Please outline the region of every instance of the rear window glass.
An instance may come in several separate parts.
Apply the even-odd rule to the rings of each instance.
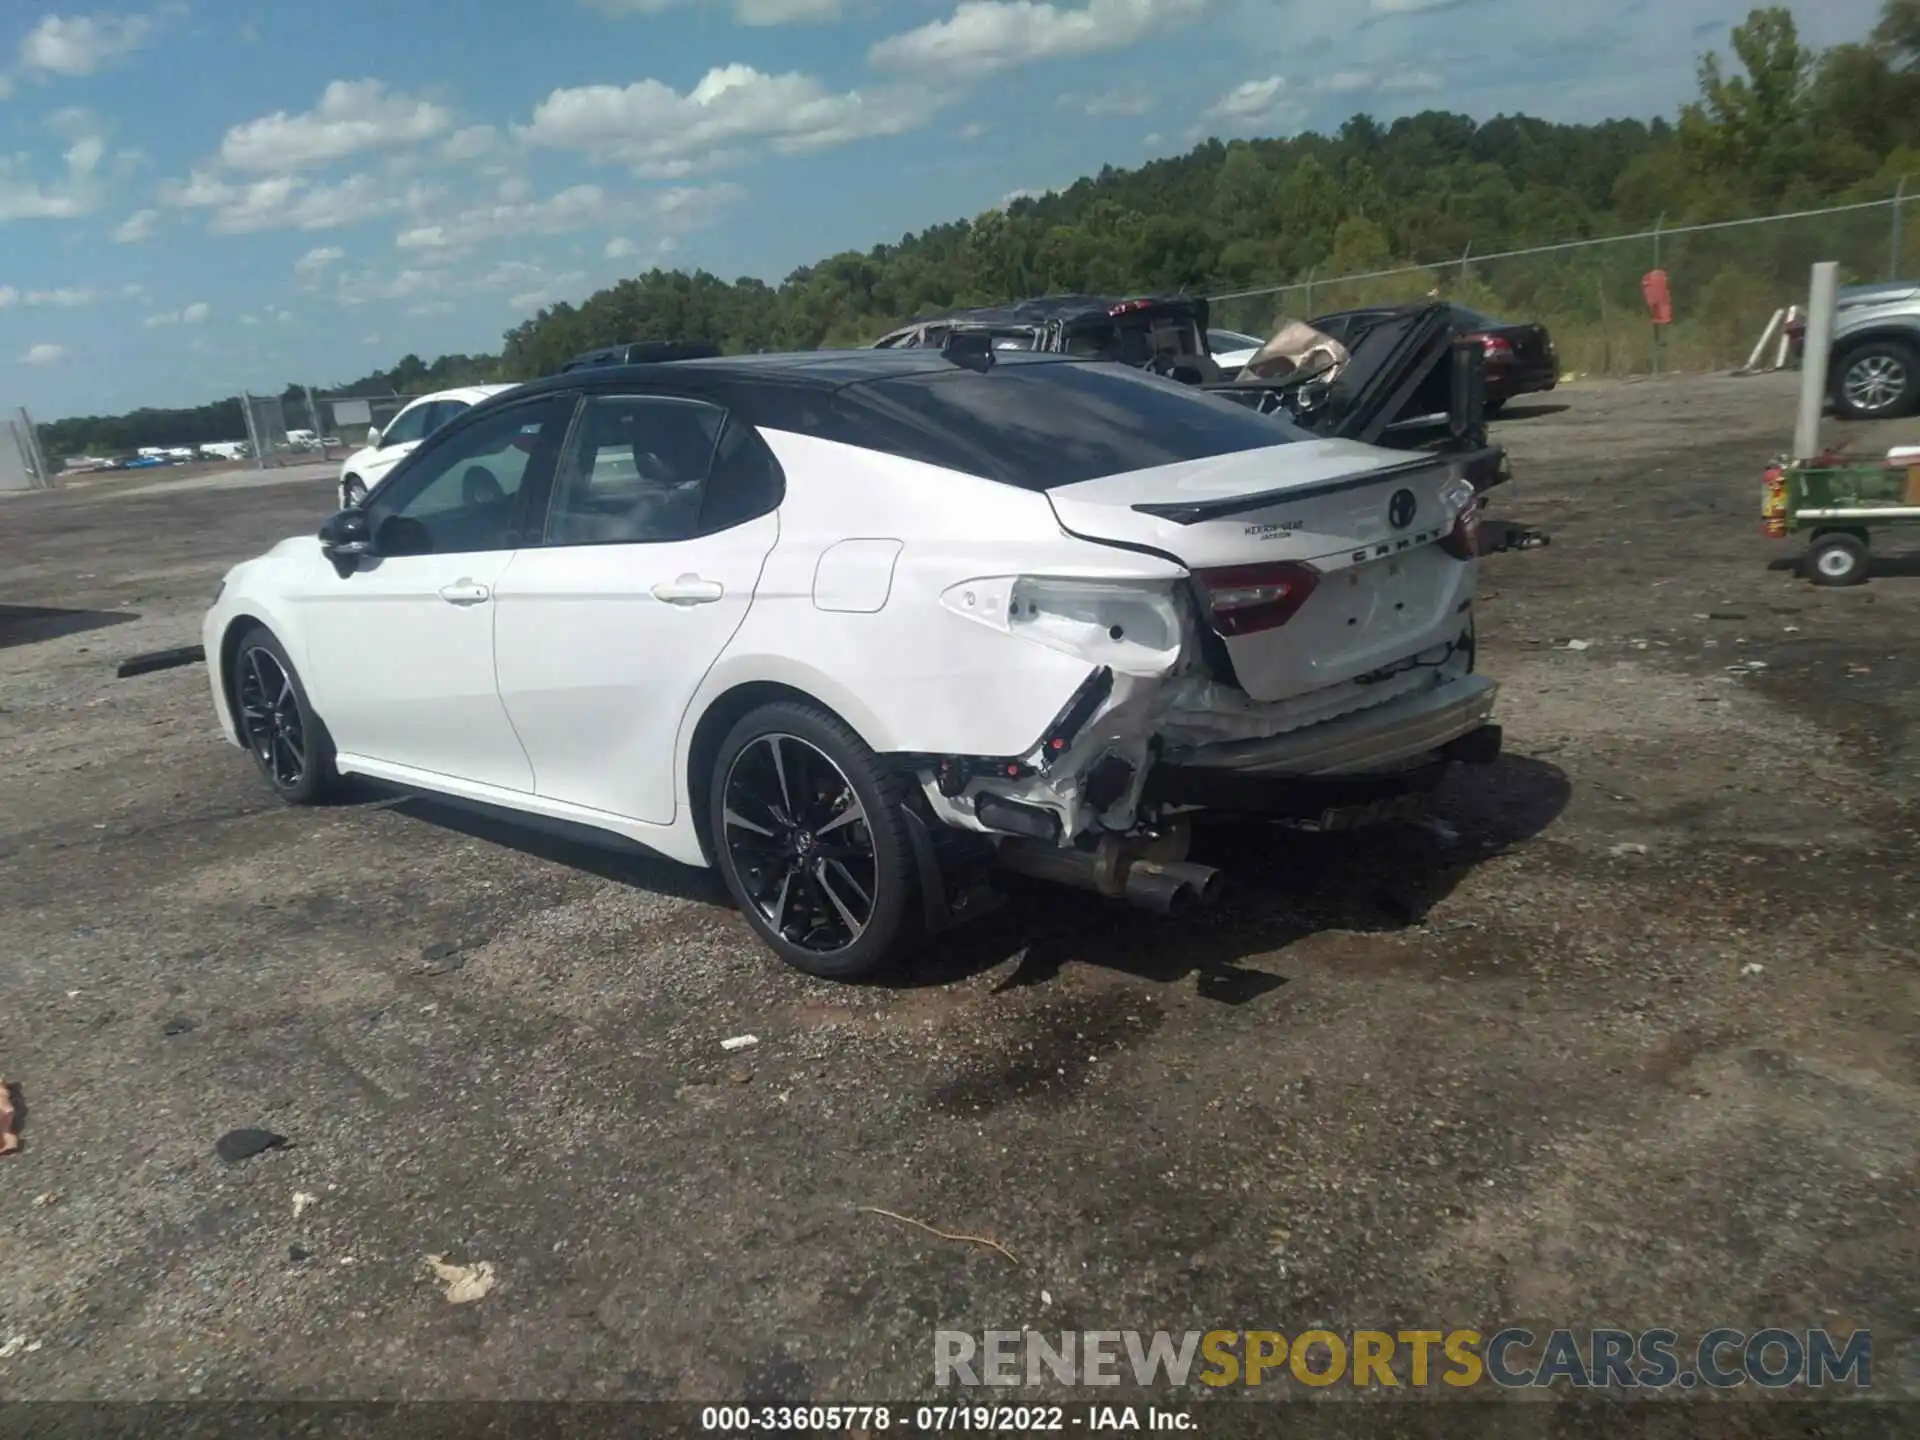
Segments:
[[[1246,451],[1312,438],[1291,424],[1189,386],[1111,363],[1054,361],[1003,361],[984,374],[957,367],[856,384],[841,393],[839,405],[847,442],[1033,490],[1045,490],[1105,476]]]

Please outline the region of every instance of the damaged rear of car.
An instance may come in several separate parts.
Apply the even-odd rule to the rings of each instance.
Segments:
[[[1465,473],[1472,454],[1398,452],[1353,439],[1324,437],[1173,381],[1105,365],[982,352],[939,370],[848,386],[837,408],[862,445],[1043,496],[1056,539],[1032,568],[982,569],[939,583],[939,607],[1019,649],[1038,645],[1070,659],[1044,729],[1014,753],[943,750],[897,753],[937,827],[987,839],[999,865],[1169,911],[1216,894],[1220,876],[1187,860],[1188,825],[1196,812],[1230,810],[1325,827],[1404,809],[1431,789],[1449,762],[1495,759],[1494,683],[1474,670],[1478,495]],[[982,686],[975,704],[1004,703]]]

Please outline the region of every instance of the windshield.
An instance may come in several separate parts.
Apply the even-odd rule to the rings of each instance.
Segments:
[[[1021,362],[1010,358],[983,374],[960,367],[860,383],[842,392],[839,404],[846,442],[1036,491],[1107,476],[1313,438],[1289,423],[1182,384],[1119,365],[1055,360]]]

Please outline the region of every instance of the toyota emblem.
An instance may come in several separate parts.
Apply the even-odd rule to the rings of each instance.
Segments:
[[[1387,512],[1390,524],[1396,529],[1404,529],[1411,525],[1415,517],[1417,509],[1417,498],[1412,490],[1403,488],[1395,492],[1390,499]]]

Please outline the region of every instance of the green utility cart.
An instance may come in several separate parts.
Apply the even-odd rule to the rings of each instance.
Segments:
[[[1774,539],[1805,531],[1810,536],[1802,571],[1815,585],[1852,586],[1868,580],[1870,535],[1897,526],[1920,526],[1920,452],[1898,451],[1879,461],[1849,462],[1829,453],[1810,461],[1780,461],[1766,471],[1763,486],[1763,531]]]

